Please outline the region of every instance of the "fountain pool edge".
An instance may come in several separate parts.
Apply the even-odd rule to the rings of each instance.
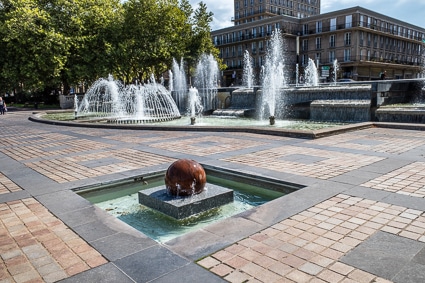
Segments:
[[[198,126],[194,125],[180,126],[169,126],[142,124],[110,124],[90,123],[79,120],[73,121],[64,121],[44,119],[42,116],[51,111],[39,111],[34,113],[29,118],[30,121],[54,125],[74,127],[99,128],[135,130],[148,130],[171,131],[220,132],[239,132],[288,137],[310,139],[314,139],[343,133],[353,131],[369,128],[376,126],[377,122],[364,122],[316,130],[299,130],[280,128],[269,128],[250,126],[252,127],[235,127],[230,126],[226,127],[220,126]]]

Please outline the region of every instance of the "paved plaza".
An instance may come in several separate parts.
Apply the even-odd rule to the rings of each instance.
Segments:
[[[13,111],[0,118],[0,282],[213,282],[292,282],[425,282],[425,127],[419,125],[416,130],[391,127],[371,123],[370,127],[312,139],[260,134],[252,132],[132,130],[128,129],[75,127],[38,123],[27,119],[33,115],[30,111]],[[75,193],[76,189],[147,175],[164,170],[178,158],[191,158],[206,166],[253,176],[265,177],[299,185],[303,188],[248,211],[163,243],[156,242]]]

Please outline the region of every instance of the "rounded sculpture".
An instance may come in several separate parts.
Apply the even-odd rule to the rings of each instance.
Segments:
[[[178,196],[189,196],[201,193],[204,190],[206,182],[206,174],[202,166],[197,162],[193,160],[185,159],[179,159],[170,165],[167,170],[165,176],[165,181],[166,189],[171,195]]]

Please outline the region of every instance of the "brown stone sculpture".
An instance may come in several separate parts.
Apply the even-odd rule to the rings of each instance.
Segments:
[[[202,166],[197,162],[193,160],[185,159],[179,159],[170,165],[167,170],[165,176],[165,183],[167,191],[172,195],[177,196],[188,196],[201,193],[204,189],[206,182],[206,174]]]

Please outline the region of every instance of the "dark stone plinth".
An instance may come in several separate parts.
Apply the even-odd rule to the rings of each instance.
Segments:
[[[139,203],[148,207],[156,210],[177,219],[182,219],[190,216],[228,203],[233,202],[233,190],[228,189],[223,187],[211,184],[207,184],[204,191],[196,195],[184,197],[177,197],[169,194],[164,186],[160,186],[149,189],[142,190],[138,192],[139,199]]]

